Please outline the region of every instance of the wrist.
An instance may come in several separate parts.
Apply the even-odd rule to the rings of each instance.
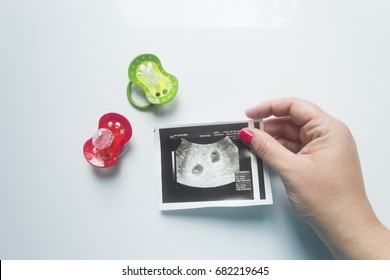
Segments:
[[[390,230],[385,227],[378,219],[369,205],[368,205],[370,209],[363,209],[365,210],[354,213],[358,214],[343,221],[335,219],[332,224],[328,224],[327,229],[317,227],[313,226],[319,235],[327,245],[337,259],[390,259]]]

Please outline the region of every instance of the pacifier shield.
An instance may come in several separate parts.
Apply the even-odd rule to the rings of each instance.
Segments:
[[[140,109],[145,109],[150,107],[153,105],[159,105],[167,103],[174,98],[178,90],[178,81],[175,76],[166,72],[162,66],[159,58],[152,54],[142,54],[133,59],[128,68],[128,76],[130,80],[127,87],[127,95],[131,104]],[[142,89],[149,104],[145,105],[141,105],[134,101],[132,97],[132,88],[131,90],[132,83]]]
[[[132,128],[130,122],[122,115],[115,113],[107,113],[100,118],[98,126],[98,129],[93,137],[86,141],[83,148],[83,152],[86,159],[89,163],[95,167],[102,168],[111,166],[115,164],[126,146],[132,135]]]

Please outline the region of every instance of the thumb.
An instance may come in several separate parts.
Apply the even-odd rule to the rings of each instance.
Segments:
[[[240,140],[246,144],[269,166],[274,170],[281,175],[286,173],[283,172],[295,165],[296,155],[287,149],[269,134],[261,130],[253,128],[245,128],[240,131],[238,136]]]

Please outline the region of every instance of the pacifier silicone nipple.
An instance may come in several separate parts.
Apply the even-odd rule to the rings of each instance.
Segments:
[[[173,99],[178,90],[178,81],[174,75],[168,73],[164,70],[158,57],[152,54],[144,54],[136,57],[129,65],[128,74],[130,80],[127,87],[127,95],[131,104],[137,108],[142,109],[150,108],[151,106],[164,104]],[[149,104],[143,105],[136,103],[132,96],[132,85],[135,84],[143,90],[148,103]]]
[[[114,139],[114,137],[112,133],[109,129],[105,128],[100,128],[95,134],[93,138],[92,137],[92,142],[95,147],[99,149],[104,149],[110,146],[112,142]]]
[[[159,80],[159,75],[152,67],[152,63],[150,62],[148,62],[146,67],[144,64],[141,64],[140,66],[140,70],[143,72],[137,72],[137,75],[142,77],[145,83],[149,86],[155,86],[158,84]]]
[[[132,135],[132,128],[129,121],[122,115],[115,113],[109,113],[102,116],[99,121],[98,129],[93,137],[86,141],[83,148],[84,155],[87,161],[92,165],[99,168],[109,167],[116,163],[118,159],[126,150],[128,141],[129,141]]]

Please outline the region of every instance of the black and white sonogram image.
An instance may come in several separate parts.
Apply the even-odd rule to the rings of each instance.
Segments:
[[[177,182],[187,186],[199,188],[211,188],[229,184],[235,182],[235,175],[239,170],[239,153],[238,148],[228,136],[214,143],[206,144],[197,144],[183,139],[175,153],[176,159],[176,170]]]
[[[262,161],[253,155],[248,147],[238,139],[238,133],[243,128],[248,127],[248,122],[186,126],[180,127],[158,128],[156,136],[160,161],[158,167],[161,180],[161,202],[165,209],[192,207],[199,203],[211,205],[215,202],[222,203],[228,203],[234,201],[237,205],[245,201],[252,204],[254,200],[265,200],[263,169]],[[256,126],[256,122],[251,125]]]

